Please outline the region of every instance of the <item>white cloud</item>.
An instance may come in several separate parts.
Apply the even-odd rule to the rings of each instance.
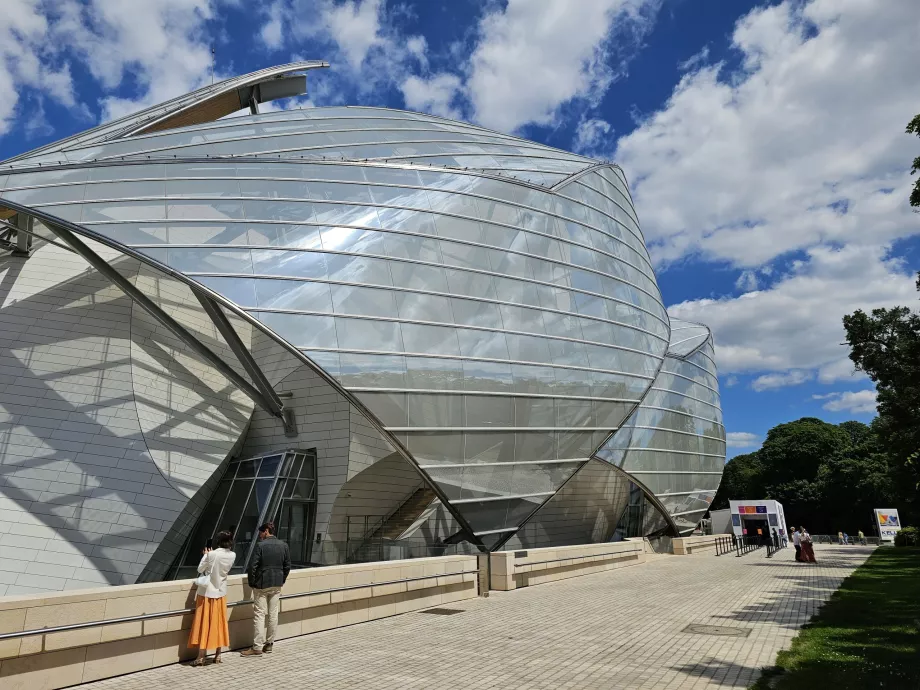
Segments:
[[[503,131],[512,131],[527,123],[547,125],[554,123],[560,106],[578,98],[593,99],[604,93],[611,82],[624,73],[625,63],[635,52],[652,24],[660,2],[656,0],[582,0],[566,3],[555,0],[509,0],[506,6],[486,13],[480,21],[479,38],[470,58],[466,87],[476,120],[489,127]]]
[[[61,57],[57,46],[51,35],[52,29],[40,0],[3,0],[3,17],[0,23],[0,135],[8,132],[16,118],[17,108],[20,104],[20,94],[25,87],[37,90],[40,97],[47,96],[68,107],[77,108],[73,87],[69,63]],[[33,114],[28,121],[35,120]]]
[[[879,244],[917,232],[916,220],[906,201],[911,180],[907,172],[910,160],[920,152],[920,142],[904,133],[906,123],[918,110],[920,47],[920,13],[915,0],[814,0],[807,2],[791,1],[754,10],[737,22],[732,40],[743,59],[743,69],[730,73],[724,64],[698,66],[683,77],[663,109],[650,115],[635,131],[619,140],[616,158],[633,182],[633,191],[645,234],[659,263],[696,253],[745,267],[758,266],[782,254],[828,243],[868,242]]]
[[[821,383],[828,384],[843,380],[855,381],[869,378],[864,372],[856,371],[854,363],[847,357],[843,357],[837,360],[821,366],[818,372],[818,379]]]
[[[269,5],[265,10],[267,19],[260,29],[260,37],[263,42],[268,48],[277,50],[282,47],[284,38],[283,29],[284,22],[289,20],[288,16],[287,7],[282,0],[277,0]]]
[[[455,75],[447,73],[441,73],[429,79],[423,79],[411,74],[402,84],[401,89],[408,109],[430,112],[445,117],[456,118],[460,117],[460,111],[454,106],[461,83],[460,78]]]
[[[385,40],[380,36],[381,29],[380,18],[381,0],[349,0],[339,5],[329,2],[324,5],[323,14],[328,30],[340,47],[353,69],[359,69],[371,48]]]
[[[744,270],[735,282],[735,287],[739,290],[745,292],[750,292],[758,289],[759,283],[756,272],[749,270]]]
[[[799,385],[807,381],[811,380],[812,376],[808,371],[792,370],[784,373],[778,373],[766,374],[758,377],[752,382],[751,387],[758,392],[792,386]]]
[[[726,378],[725,383],[725,387],[733,387],[738,384],[739,380],[737,376],[731,375]]]
[[[405,5],[394,0],[347,0],[341,3],[334,0],[273,0],[284,8],[280,11],[289,23],[290,35],[300,48],[309,45],[310,59],[326,59],[332,67],[315,85],[312,92],[317,101],[327,105],[341,102],[343,98],[352,103],[366,100],[379,105],[393,87],[398,88],[415,70],[428,68],[427,42],[423,36],[404,34],[397,19],[410,12]]]
[[[561,108],[576,101],[594,104],[613,81],[624,74],[627,62],[636,54],[652,24],[662,0],[581,0],[577,3],[560,3],[553,0],[510,0],[505,4],[487,3],[475,29],[448,47],[454,69],[430,72],[430,48],[424,36],[407,35],[396,18],[409,11],[394,0],[275,0],[271,9],[291,18],[292,35],[315,46],[334,67],[326,79],[362,97],[395,87],[402,92],[407,107],[450,117],[470,119],[503,131],[513,131],[528,123],[556,125]],[[263,29],[271,43],[278,34],[271,15]],[[345,79],[340,74],[343,66],[349,73]]]
[[[104,119],[113,119],[164,101],[204,85],[209,80],[211,61],[210,46],[204,31],[206,22],[214,16],[218,0],[159,0],[155,2],[111,2],[104,0],[91,0],[85,4],[67,1],[59,5],[60,16],[56,19],[53,29],[55,39],[75,52],[84,62],[95,79],[108,91],[118,88],[130,80],[136,84],[137,94],[133,96],[105,96],[100,103]]]
[[[794,262],[788,271],[776,279],[771,288],[734,297],[692,300],[671,306],[668,311],[673,317],[706,323],[714,333],[717,362],[722,373],[805,371],[820,370],[819,381],[828,382],[841,378],[844,371],[842,362],[848,354],[841,317],[859,308],[867,311],[874,308],[916,304],[917,296],[913,276],[907,273],[901,261],[887,257],[885,247],[851,245],[838,249],[819,247],[808,250],[805,261]]]
[[[826,395],[816,395],[812,397],[815,399],[824,399],[829,400],[823,406],[824,409],[837,412],[844,411],[852,413],[876,413],[876,391],[869,389],[854,392],[850,391],[841,393],[834,393]]]
[[[703,49],[686,60],[682,61],[678,63],[678,69],[682,71],[697,69],[709,61],[710,49],[708,45],[703,47]]]
[[[726,444],[728,448],[747,448],[752,447],[761,443],[759,436],[753,433],[747,432],[726,432]]]
[[[599,118],[581,119],[577,126],[573,143],[573,150],[584,155],[601,158],[605,157],[603,152],[611,149],[609,141],[612,137],[613,129],[609,122]]]

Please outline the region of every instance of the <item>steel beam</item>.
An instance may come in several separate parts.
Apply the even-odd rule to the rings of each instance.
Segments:
[[[210,297],[193,290],[200,303],[226,342],[263,396],[272,406],[271,412],[276,416],[283,417],[283,403],[258,365],[223,311]]]
[[[224,376],[258,405],[273,415],[283,418],[282,410],[270,400],[266,399],[263,394],[195,336],[148,297],[119,272],[70,231],[58,225],[45,221],[45,226],[57,237],[70,247],[94,268],[118,287],[148,313]]]
[[[33,218],[18,212],[14,220],[17,230],[17,242],[16,249],[13,250],[13,256],[29,257],[31,251],[32,241]]]

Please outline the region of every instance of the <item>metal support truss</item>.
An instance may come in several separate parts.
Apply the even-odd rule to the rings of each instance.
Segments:
[[[281,400],[241,339],[239,335],[220,306],[208,296],[193,290],[198,300],[233,352],[265,399],[273,407],[269,411],[283,420],[286,434],[296,434],[296,428],[291,410],[286,410]]]
[[[13,256],[28,258],[31,252],[33,241],[33,217],[18,213],[9,221],[0,219],[0,248],[11,251]]]
[[[168,314],[68,229],[46,221],[44,226],[83,258],[95,269],[118,287],[148,313],[218,371],[259,406],[275,416],[284,419],[283,407],[276,394],[271,398],[266,398],[260,390],[255,387],[181,324]]]

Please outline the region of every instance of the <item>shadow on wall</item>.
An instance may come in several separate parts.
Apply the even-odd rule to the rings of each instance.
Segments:
[[[153,332],[132,343],[132,301],[74,255],[47,245],[38,248],[29,259],[0,256],[0,446],[0,596],[134,582],[197,486],[166,481],[148,450],[147,439],[164,439],[173,450],[187,443],[193,461],[216,468],[215,450],[193,450],[199,436],[184,438],[176,432],[172,406],[174,396],[189,398],[189,382],[199,382],[199,376],[175,361],[163,362],[164,353],[177,346]],[[244,410],[212,404],[213,396],[230,398],[235,391],[225,380],[221,388],[210,390],[184,409],[216,436],[227,436],[229,428],[244,430],[249,417]],[[157,391],[136,385],[132,345],[182,378],[180,387],[163,377],[163,366],[153,367],[152,376],[160,379]],[[142,431],[137,408],[159,411],[162,421]],[[133,278],[139,263],[123,257],[113,262],[124,274]]]

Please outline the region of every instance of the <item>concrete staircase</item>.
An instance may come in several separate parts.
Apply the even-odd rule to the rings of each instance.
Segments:
[[[374,531],[366,538],[370,542],[389,539],[396,539],[411,526],[436,497],[435,491],[424,485],[414,491],[399,508]]]

